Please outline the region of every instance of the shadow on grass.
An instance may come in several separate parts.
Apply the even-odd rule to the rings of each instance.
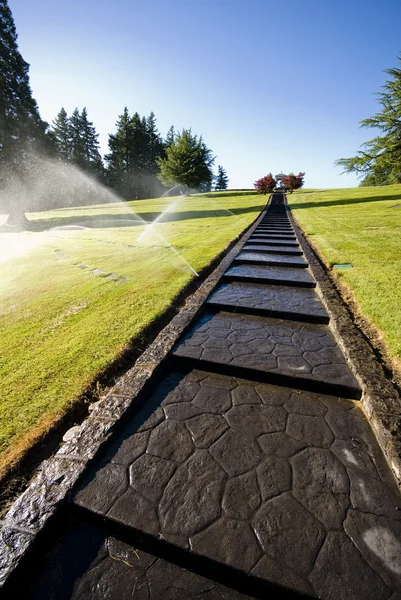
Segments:
[[[209,192],[205,194],[202,195],[203,198],[225,198],[233,196],[233,197],[248,196],[257,196],[257,193],[253,190],[235,190],[231,191],[227,190],[229,191],[217,192]]]
[[[92,229],[126,227],[134,227],[151,223],[161,216],[163,212],[144,212],[142,213],[137,213],[130,218],[130,213],[120,214],[116,214],[104,213],[104,214],[64,216],[31,220],[25,230],[39,232],[59,227],[68,228],[77,228],[84,227]],[[243,214],[254,212],[259,212],[265,207],[264,203],[256,205],[228,210],[223,208],[210,210],[200,210],[165,213],[161,222],[171,222],[205,218],[211,218],[226,217],[232,214],[239,217]],[[7,232],[11,231],[11,227],[7,226],[0,227],[0,232]]]
[[[313,201],[295,203],[291,204],[291,197],[288,198],[288,203],[290,208],[301,209],[322,207],[351,205],[355,204],[376,202],[383,201],[392,201],[401,199],[401,186],[400,188],[400,192],[396,194],[381,196],[365,197],[348,199],[344,198],[328,201],[321,201],[311,202]]]

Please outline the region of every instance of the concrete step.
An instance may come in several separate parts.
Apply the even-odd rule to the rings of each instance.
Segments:
[[[208,370],[219,370],[229,375],[235,374],[249,378],[303,388],[324,393],[338,394],[357,399],[361,397],[361,390],[334,338],[333,334],[327,325],[306,323],[248,315],[221,312],[216,314],[205,313],[176,346],[172,353],[175,357],[189,360],[180,363],[193,367],[195,363],[201,368]]]
[[[309,270],[296,268],[267,266],[263,266],[247,264],[238,265],[234,264],[223,276],[223,280],[263,283],[267,283],[275,285],[282,285],[306,288],[312,288],[316,287],[316,283]]]
[[[278,241],[284,242],[287,240],[291,242],[297,242],[297,238],[295,234],[293,233],[288,234],[284,234],[272,233],[274,234],[268,233],[260,233],[256,231],[252,234],[252,238],[257,238],[262,240],[271,241],[277,240]]]
[[[270,317],[291,319],[295,321],[303,321],[319,323],[329,323],[329,317],[315,291],[311,289],[256,284],[236,282],[223,284],[213,293],[207,303],[209,311],[230,311],[243,314],[256,314]]]
[[[252,235],[248,238],[247,243],[258,244],[263,244],[267,246],[290,246],[296,248],[300,247],[298,242],[294,240],[283,240],[279,239],[275,240],[271,240],[265,236],[261,235]]]
[[[278,228],[256,228],[255,232],[267,234],[284,235],[295,235],[294,231],[290,228],[286,229]]]
[[[286,267],[305,268],[309,267],[307,263],[302,257],[270,254],[256,251],[246,251],[242,250],[236,257],[234,263],[237,264],[253,264],[279,266]]]
[[[266,225],[259,225],[257,228],[257,230],[262,230],[287,231],[291,231],[293,230],[292,226],[276,225],[278,226]]]
[[[255,244],[253,241],[249,240],[243,247],[243,251],[253,251],[270,253],[274,253],[290,255],[303,255],[302,249],[293,246],[281,245],[273,246],[275,245],[271,245]]]

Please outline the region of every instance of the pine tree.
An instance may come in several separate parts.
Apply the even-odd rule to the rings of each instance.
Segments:
[[[163,188],[156,176],[159,172],[158,161],[164,152],[163,142],[156,126],[156,119],[153,112],[147,117],[142,117],[136,112],[131,118],[126,107],[116,124],[117,132],[109,135],[109,154],[105,157],[107,164],[107,182],[123,197],[129,199],[135,199],[155,196],[159,194]]]
[[[355,157],[338,159],[335,164],[344,168],[344,172],[354,172],[363,177],[362,185],[382,185],[394,183],[401,183],[401,68],[392,68],[385,71],[391,78],[382,87],[382,91],[377,93],[382,110],[371,117],[361,121],[361,127],[380,129],[382,134],[363,144],[363,150],[359,151]],[[401,53],[398,58],[401,62]]]
[[[66,126],[65,134],[68,140],[69,148],[68,158],[83,171],[88,171],[96,177],[101,178],[103,174],[103,165],[99,149],[98,135],[93,124],[88,118],[87,108],[83,108],[81,114],[78,108],[75,108],[71,116],[63,126]]]
[[[167,148],[173,144],[175,143],[176,135],[175,129],[173,125],[168,130],[165,142],[165,147]]]
[[[82,118],[78,108],[75,108],[69,120],[69,127],[71,143],[71,159],[74,164],[79,167],[83,169],[85,168],[85,148]]]
[[[50,131],[50,135],[53,140],[56,150],[56,152],[63,161],[69,161],[71,158],[71,147],[70,126],[67,113],[64,108],[61,108],[56,118],[52,123],[52,127]]]
[[[103,173],[103,162],[99,151],[100,145],[98,141],[98,135],[92,121],[88,121],[88,116],[86,107],[84,107],[81,114],[81,126],[83,141],[83,147],[84,169],[90,172],[97,177],[101,177]]]
[[[159,168],[158,161],[165,156],[165,150],[163,141],[160,134],[157,129],[155,113],[151,112],[145,120],[145,129],[147,138],[145,147],[144,148],[145,158],[144,171],[142,176],[143,192],[143,197],[153,197],[161,195],[165,189],[157,177],[159,173]]]
[[[0,0],[0,161],[5,161],[16,156],[44,140],[44,133],[47,125],[41,120],[36,102],[33,98],[29,83],[29,66],[22,57],[18,49],[17,40],[17,35],[11,11],[8,6],[7,0]]]
[[[217,191],[227,190],[229,180],[227,176],[227,174],[224,168],[220,165],[218,165],[218,173],[216,178],[215,189]]]
[[[156,122],[156,118],[153,112],[151,112],[146,120],[146,124],[145,125],[148,138],[147,143],[147,153],[146,167],[150,175],[156,175],[159,171],[158,162],[159,158],[163,155],[164,149],[163,141],[157,129]]]
[[[210,185],[213,180],[213,176],[212,167],[215,159],[212,155],[212,151],[207,147],[203,140],[202,136],[198,137],[192,134],[191,129],[183,129],[182,132],[176,135],[175,143],[168,147],[166,153],[166,157],[159,160],[160,173],[159,177],[165,185],[180,184],[183,186],[186,193],[193,189],[200,189],[201,186]]]
[[[110,152],[105,157],[107,165],[106,178],[109,185],[115,189],[121,195],[125,198],[129,198],[129,179],[128,175],[131,167],[130,160],[131,120],[126,106],[122,115],[120,115],[116,123],[117,130],[115,134],[109,134],[109,139],[108,144]]]
[[[29,153],[40,149],[47,150],[46,130],[47,124],[41,120],[36,102],[33,98],[29,83],[29,66],[22,57],[18,49],[16,28],[7,0],[0,0],[0,187],[3,188],[4,180],[10,176],[11,170],[16,176],[20,172],[26,170],[29,159]],[[16,224],[26,222],[22,206],[18,205],[10,199],[2,199],[9,216],[9,221]]]

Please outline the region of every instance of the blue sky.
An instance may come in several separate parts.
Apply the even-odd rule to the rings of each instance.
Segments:
[[[160,132],[164,135],[172,123],[178,128],[187,127],[201,135],[227,171],[231,187],[251,187],[256,179],[268,173],[306,171],[306,187],[350,187],[358,184],[356,177],[343,175],[332,165],[336,158],[353,155],[362,143],[375,135],[373,130],[359,129],[359,121],[380,109],[374,94],[386,80],[384,69],[398,65],[397,56],[401,51],[401,0],[169,0],[71,0],[64,2],[49,0],[8,0],[17,26],[19,49],[30,66],[31,85],[43,119],[51,122],[63,105],[69,114],[76,107],[86,106],[99,134],[103,154],[107,151],[108,133],[114,132],[116,119],[126,105],[131,113],[137,111],[142,115],[155,111]]]

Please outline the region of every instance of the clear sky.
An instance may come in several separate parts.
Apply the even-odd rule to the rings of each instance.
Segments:
[[[306,187],[350,187],[358,184],[356,177],[343,175],[332,164],[338,157],[353,156],[363,142],[374,137],[374,130],[359,129],[359,121],[374,114],[380,108],[374,95],[387,78],[382,70],[398,65],[397,54],[401,52],[401,0],[106,0],[34,0],[8,0],[17,26],[19,49],[30,66],[31,85],[43,119],[52,122],[62,105],[70,113],[77,106],[81,109],[85,106],[100,136],[102,152],[107,152],[108,133],[115,132],[115,123],[124,106],[143,115],[155,111],[160,132],[164,136],[172,123],[178,128],[191,127],[194,133],[203,134],[206,143],[217,157],[215,162],[224,166],[230,179],[229,187],[251,187],[256,179],[268,173],[306,171]]]

